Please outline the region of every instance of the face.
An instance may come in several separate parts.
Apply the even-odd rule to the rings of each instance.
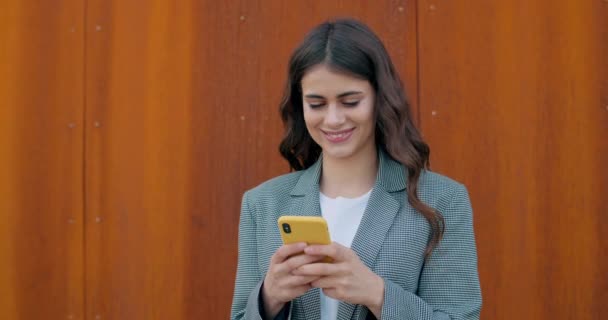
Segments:
[[[325,158],[329,157],[339,159],[345,159],[368,153],[375,155],[375,129],[374,108],[375,94],[373,89],[368,81],[345,74],[332,71],[324,65],[319,65],[310,69],[301,80],[304,117],[308,132],[316,143],[321,146]]]

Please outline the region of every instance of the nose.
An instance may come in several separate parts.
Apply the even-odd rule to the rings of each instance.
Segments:
[[[345,116],[344,112],[340,107],[335,104],[337,103],[332,103],[328,105],[327,112],[325,116],[325,122],[327,126],[332,127],[340,127],[345,121]]]

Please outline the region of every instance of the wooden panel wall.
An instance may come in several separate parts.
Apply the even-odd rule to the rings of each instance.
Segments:
[[[608,6],[605,1],[396,1],[237,1],[134,1],[74,0],[40,1],[0,1],[0,319],[202,319],[227,318],[231,301],[236,259],[237,229],[241,192],[288,169],[276,151],[282,130],[277,110],[289,54],[308,29],[331,16],[353,16],[363,19],[383,38],[404,80],[426,138],[431,143],[433,168],[467,184],[473,201],[484,303],[482,319],[599,319],[608,312],[608,259],[607,224],[602,221],[608,211],[604,195],[608,193],[608,80]]]
[[[282,1],[245,1],[240,3],[213,1],[158,1],[145,4],[137,1],[70,1],[40,3],[13,1],[0,3],[1,43],[1,68],[0,149],[2,174],[0,182],[0,319],[182,319],[227,317],[232,295],[236,257],[237,223],[242,192],[268,178],[287,171],[287,165],[279,158],[276,147],[282,132],[277,110],[289,53],[310,27],[332,16],[349,15],[367,20],[386,40],[412,91],[416,93],[416,47],[400,42],[415,43],[415,12],[413,4],[399,1],[352,5],[346,1],[287,4]]]
[[[442,1],[420,0],[418,13],[419,21],[420,114],[423,131],[431,145],[433,168],[464,182],[469,187],[474,208],[482,289],[484,298],[483,319],[603,319],[608,312],[608,249],[606,216],[608,208],[608,81],[608,3],[599,0],[589,1]]]
[[[84,71],[83,3],[76,1],[1,1],[0,6],[0,319],[82,319],[83,305],[83,222],[82,163],[83,141],[83,81]]]
[[[242,192],[275,175],[287,172],[288,166],[278,155],[278,143],[282,133],[278,110],[289,53],[308,29],[327,18],[339,14],[358,16],[366,20],[387,39],[396,56],[396,63],[415,87],[415,46],[406,46],[402,39],[407,35],[415,43],[414,6],[392,1],[353,5],[346,1],[293,2],[275,1],[159,1],[143,7],[139,1],[89,0],[87,8],[86,159],[86,302],[88,319],[221,319],[229,316],[236,266],[238,219]]]

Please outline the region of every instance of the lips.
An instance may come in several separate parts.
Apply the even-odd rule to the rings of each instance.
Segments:
[[[329,141],[333,143],[338,143],[343,142],[347,140],[351,137],[353,132],[355,128],[351,128],[351,129],[342,130],[338,131],[327,131],[321,130],[324,134],[325,138]]]

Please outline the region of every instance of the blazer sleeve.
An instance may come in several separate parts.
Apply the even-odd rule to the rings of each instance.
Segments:
[[[263,279],[260,275],[257,259],[256,232],[256,228],[255,221],[252,216],[252,204],[250,203],[248,191],[243,195],[239,227],[238,256],[238,262],[234,292],[231,313],[231,320],[243,319],[252,320],[262,320],[260,313],[258,302],[259,294]]]
[[[420,275],[417,295],[407,291],[393,282],[385,279],[385,287],[384,302],[381,312],[381,319],[401,319],[460,320],[479,319],[482,302],[480,285],[478,277],[476,248],[474,236],[472,210],[467,190],[459,183],[446,210],[442,212],[445,220],[445,230],[443,238],[424,265]]]
[[[238,261],[237,271],[231,313],[231,320],[264,320],[263,300],[260,294],[264,279],[260,274],[258,263],[256,232],[256,225],[253,216],[255,213],[254,204],[250,201],[248,191],[243,195],[239,228]],[[291,310],[289,302],[274,319],[276,320],[288,318]]]

